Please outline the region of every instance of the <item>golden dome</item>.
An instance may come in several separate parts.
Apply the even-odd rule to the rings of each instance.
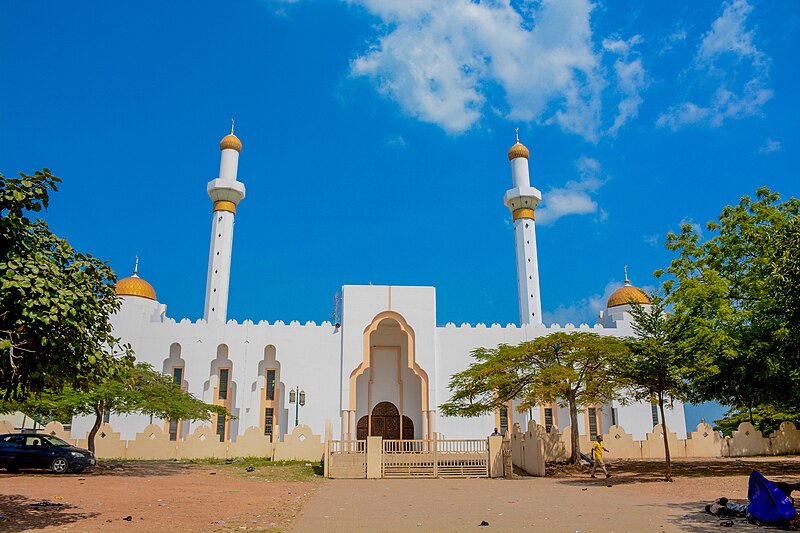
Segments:
[[[607,302],[607,308],[630,304],[632,301],[641,304],[649,304],[651,303],[645,292],[638,288],[631,285],[626,280],[626,284],[612,293]]]
[[[508,156],[509,161],[521,157],[528,159],[530,154],[528,149],[518,141],[509,149]]]
[[[232,149],[238,151],[236,152],[241,152],[242,144],[240,140],[232,133],[227,135],[221,140],[220,145],[220,150],[228,149]]]
[[[138,276],[138,255],[137,257],[134,272],[132,276],[127,278],[121,279],[116,283],[115,289],[118,296],[135,296],[157,301],[155,289],[150,284]]]
[[[119,280],[116,284],[116,292],[118,296],[136,296],[145,298],[156,301],[156,293],[153,287],[147,282],[137,276],[133,276]]]

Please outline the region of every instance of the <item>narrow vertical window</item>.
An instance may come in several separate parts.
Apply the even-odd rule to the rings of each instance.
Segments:
[[[597,416],[596,408],[588,408],[589,429],[590,439],[592,442],[597,440],[598,431]]]
[[[272,438],[273,433],[274,419],[274,412],[273,408],[265,408],[264,429],[264,434]]]
[[[550,433],[553,427],[553,408],[544,408],[545,428],[546,432]]]
[[[219,374],[219,385],[218,398],[222,400],[226,400],[228,396],[228,389],[229,369],[220,369]]]
[[[181,367],[176,367],[174,368],[173,369],[173,381],[175,385],[179,388],[182,388],[183,374],[183,368]]]
[[[178,429],[178,419],[171,418],[173,419],[169,419],[169,441],[177,441]]]
[[[611,411],[612,421],[612,425],[616,426],[617,424],[618,426],[617,413],[617,408],[612,408]]]
[[[655,403],[651,403],[651,409],[653,426],[659,425],[658,405]]]
[[[103,413],[103,423],[104,423],[108,424],[110,420],[110,411],[107,409],[105,409]]]
[[[508,410],[505,406],[499,410],[500,424],[500,432],[503,436],[507,435],[508,431]]]
[[[216,433],[219,437],[221,443],[225,441],[225,415],[217,415]]]
[[[266,400],[275,400],[275,388],[276,374],[276,370],[272,369],[268,369],[266,373]]]

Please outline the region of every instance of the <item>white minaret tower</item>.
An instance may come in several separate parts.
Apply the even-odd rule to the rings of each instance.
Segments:
[[[208,322],[215,320],[226,322],[234,224],[237,204],[245,197],[245,186],[237,180],[238,160],[243,143],[234,135],[233,120],[230,134],[223,138],[220,143],[221,157],[219,177],[209,182],[207,186],[207,191],[213,202],[213,216],[204,313],[204,319]]]
[[[512,170],[513,188],[505,192],[504,203],[512,213],[517,264],[518,295],[521,325],[534,325],[542,323],[538,267],[534,213],[536,207],[541,200],[541,192],[530,186],[528,162],[529,158],[529,150],[519,142],[518,127],[516,142],[507,153]]]

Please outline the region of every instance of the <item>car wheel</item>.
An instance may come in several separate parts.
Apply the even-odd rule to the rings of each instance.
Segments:
[[[57,457],[52,461],[51,466],[51,470],[55,473],[59,474],[66,473],[69,469],[69,463],[67,459],[62,457]]]

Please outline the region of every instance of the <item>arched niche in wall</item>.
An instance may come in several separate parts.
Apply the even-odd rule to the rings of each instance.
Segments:
[[[181,368],[181,387],[184,391],[188,389],[188,382],[186,379],[186,365],[185,361],[182,357],[182,348],[180,343],[175,342],[170,345],[169,352],[169,356],[163,360],[162,374],[175,377],[174,369]]]
[[[259,408],[258,418],[258,425],[265,434],[271,436],[274,443],[278,440],[288,431],[287,427],[288,410],[283,408],[286,391],[285,383],[283,383],[281,373],[281,365],[277,358],[277,351],[274,345],[270,344],[264,347],[263,358],[259,361],[257,379],[251,383],[251,393],[257,395],[257,400],[250,405]],[[272,431],[268,431],[267,424],[268,413],[266,409],[271,409],[272,421]]]
[[[233,416],[233,421],[229,418],[225,420],[223,431],[222,423],[216,415],[212,418],[212,425],[215,433],[224,437],[220,440],[229,441],[232,435],[235,435],[238,428],[238,422],[239,410],[236,402],[237,382],[233,379],[234,373],[233,364],[229,357],[229,348],[225,343],[218,345],[216,356],[211,362],[209,379],[204,385],[204,391],[211,391],[211,397],[209,403],[225,406]]]

